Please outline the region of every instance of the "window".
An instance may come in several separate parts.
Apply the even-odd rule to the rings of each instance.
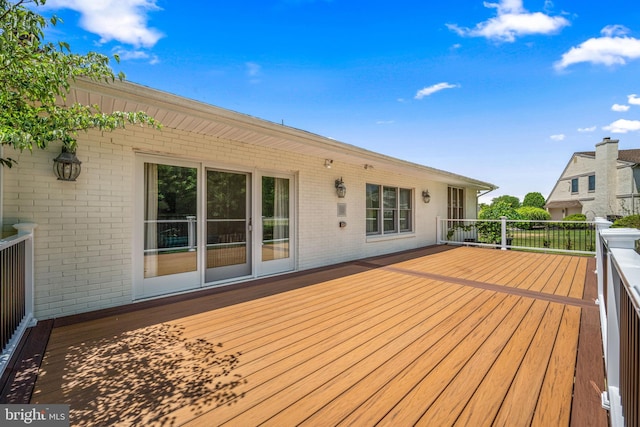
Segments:
[[[366,231],[367,235],[383,234],[395,234],[412,231],[412,190],[403,188],[375,185],[377,184],[366,184]]]
[[[578,182],[578,178],[573,178],[571,181],[571,192],[574,193],[578,193],[579,189]]]
[[[447,214],[449,219],[464,219],[464,191],[462,188],[448,187],[448,210]]]
[[[595,175],[592,175],[588,176],[588,191],[590,192],[594,192],[596,188],[595,181]]]

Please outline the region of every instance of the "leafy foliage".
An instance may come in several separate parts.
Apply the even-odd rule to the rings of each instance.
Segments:
[[[503,200],[499,200],[496,202],[494,201],[491,205],[484,209],[480,211],[479,215],[479,219],[499,219],[503,216],[507,217],[507,219],[521,219],[518,213],[511,203],[507,201]]]
[[[634,214],[636,215],[631,215],[618,219],[613,223],[612,227],[619,228],[636,228],[640,229],[640,214]]]
[[[44,5],[47,0],[22,0],[15,2],[0,0],[0,145],[9,145],[20,151],[27,150],[32,151],[34,147],[44,149],[51,141],[60,141],[71,151],[75,151],[78,132],[93,128],[111,130],[138,123],[160,127],[159,123],[143,112],[116,112],[109,114],[102,113],[98,106],[79,105],[65,106],[64,101],[74,80],[79,77],[97,81],[111,82],[124,79],[124,73],[115,74],[109,65],[110,59],[104,55],[93,52],[84,55],[72,54],[66,42],[53,43],[44,41],[44,29],[48,25],[56,25],[60,20],[54,16],[48,20],[34,11],[27,8],[25,4]],[[15,160],[8,158],[0,158],[0,165],[11,167]]]
[[[526,194],[524,198],[522,203],[522,207],[533,207],[543,209],[546,202],[544,197],[541,193],[537,192],[531,192]]]
[[[517,209],[517,213],[522,217],[520,218],[526,220],[539,221],[543,221],[550,220],[551,216],[549,212],[544,209],[536,207],[528,206],[523,206]]]
[[[578,229],[585,228],[585,224],[582,224],[582,222],[586,221],[586,215],[582,214],[572,214],[562,219],[562,226],[567,229]]]
[[[571,214],[573,215],[569,215],[562,219],[562,221],[586,221],[586,215],[584,214]]]
[[[544,209],[536,207],[528,206],[522,206],[515,211],[520,215],[521,219],[531,221],[546,221],[551,219],[549,212]],[[518,228],[526,229],[530,229],[535,226],[540,225],[533,222],[524,222],[518,224]]]
[[[500,202],[503,202],[507,204],[513,208],[516,209],[520,207],[520,201],[517,197],[508,195],[504,195],[492,199],[492,201],[491,205],[494,205]]]
[[[481,220],[492,220],[487,222],[480,221],[477,226],[477,227],[481,240],[490,243],[496,243],[500,241],[501,237],[501,224],[498,220],[503,216],[511,220],[521,219],[520,216],[514,207],[507,200],[499,200],[494,202],[488,207],[480,211],[478,218]]]

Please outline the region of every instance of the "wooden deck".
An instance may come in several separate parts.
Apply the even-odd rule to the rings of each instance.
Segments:
[[[575,383],[583,384],[581,391],[573,391],[579,336],[597,337],[597,325],[581,326],[581,316],[598,314],[592,297],[583,293],[592,259],[577,257],[462,247],[432,254],[417,252],[350,263],[312,273],[286,276],[259,284],[81,322],[59,322],[52,332],[30,403],[70,403],[72,425],[292,426],[449,425],[565,426],[584,425],[607,425],[606,411],[598,409],[602,367],[587,366]],[[597,344],[582,342],[591,357],[598,361]],[[575,405],[574,393],[594,402]],[[269,286],[285,291],[269,292]]]

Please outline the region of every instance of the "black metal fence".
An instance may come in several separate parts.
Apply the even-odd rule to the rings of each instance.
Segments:
[[[0,250],[0,342],[2,353],[4,353],[10,341],[18,329],[26,314],[26,302],[25,261],[25,240],[14,244],[10,245]]]
[[[440,224],[441,235],[440,242],[446,243],[488,246],[556,252],[584,253],[595,254],[596,236],[595,222],[586,221],[539,221],[517,220],[461,220],[443,219]]]

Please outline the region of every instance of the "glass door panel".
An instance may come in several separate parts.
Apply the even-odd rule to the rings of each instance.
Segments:
[[[290,228],[289,205],[289,179],[263,176],[262,179],[262,247],[261,254],[263,262],[282,259],[290,257]]]
[[[144,279],[190,272],[196,272],[197,266],[197,168],[148,163],[144,163],[144,186],[145,190],[144,213]]]
[[[211,170],[207,170],[206,181],[206,208],[207,212],[206,227],[206,268],[205,281],[209,282],[247,275],[251,274],[249,227],[250,219],[248,214],[249,186],[249,176],[245,174]]]

